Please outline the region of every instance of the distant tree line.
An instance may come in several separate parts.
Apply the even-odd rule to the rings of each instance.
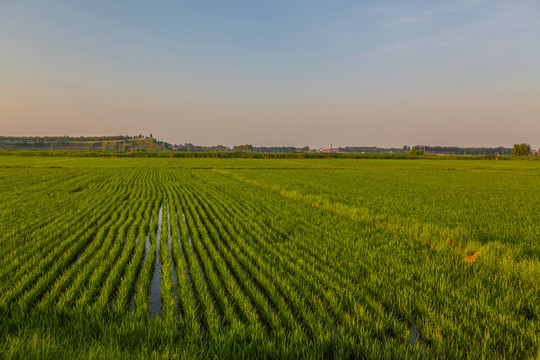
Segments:
[[[257,151],[265,153],[288,153],[303,152],[307,152],[310,150],[308,146],[301,147],[281,146],[279,147],[260,147],[256,148],[256,152]]]
[[[490,155],[488,154],[497,155],[509,155],[513,152],[511,148],[499,147],[466,147],[444,146],[416,145],[412,148],[424,150],[425,154],[437,154],[460,155]],[[411,149],[407,147],[404,147],[405,152]]]
[[[431,154],[444,155],[508,155],[512,154],[512,149],[503,147],[468,147],[446,146],[436,146],[420,145],[408,146],[406,145],[401,148],[368,147],[344,147],[337,149],[342,152],[353,153],[384,153],[407,154],[411,153],[411,149],[415,149],[415,154],[419,155],[421,150],[427,155]]]
[[[223,145],[210,146],[206,146],[196,145],[190,143],[186,143],[182,145],[174,145],[168,144],[170,147],[172,151],[189,152],[216,152],[231,151],[231,149],[230,148]]]
[[[340,147],[336,150],[343,152],[352,153],[407,153],[407,151],[405,151],[401,148],[386,148],[373,146],[369,147],[363,146],[356,146],[352,147],[348,146],[346,147]]]
[[[238,152],[233,151],[219,152],[192,152],[170,151],[143,151],[139,152],[121,151],[47,151],[39,150],[35,151],[25,150],[21,151],[15,150],[0,150],[0,156],[41,156],[45,157],[54,156],[77,157],[128,157],[135,158],[139,157],[146,158],[239,158],[262,159],[405,159],[412,160],[419,159],[476,160],[502,160],[523,159],[520,157],[510,156],[482,155],[475,155],[421,156],[404,154],[376,153],[323,153],[317,152],[313,153],[282,153]],[[540,160],[539,156],[530,156],[528,160]]]
[[[147,136],[140,134],[133,136],[128,135],[79,137],[67,136],[53,136],[35,137],[13,136],[0,136],[0,149],[43,150],[80,150],[93,151],[97,150],[106,151],[163,151],[186,152],[213,152],[280,153],[286,154],[295,153],[306,153],[310,151],[309,147],[278,146],[274,147],[262,146],[254,146],[250,144],[236,145],[231,148],[223,145],[202,146],[189,143],[178,145],[155,139],[151,133]],[[406,145],[401,148],[388,148],[372,146],[350,146],[336,148],[341,153],[383,154],[438,155],[494,155],[499,156],[508,155],[525,156],[531,154],[531,147],[528,143],[516,144],[513,148],[497,147],[465,147],[416,145],[412,147]],[[537,154],[537,150],[533,150],[532,154]]]
[[[301,147],[283,146],[270,147],[264,146],[254,146],[250,144],[244,145],[238,145],[233,147],[232,151],[252,152],[269,153],[286,153],[305,152],[310,151],[308,146]]]
[[[424,150],[426,155],[433,154],[463,155],[496,155],[501,156],[506,155],[523,156],[527,156],[531,154],[531,145],[524,143],[519,144],[515,144],[513,148],[497,147],[490,148],[486,147],[453,147],[431,146],[417,145],[412,148],[404,146],[404,150],[409,150],[409,154],[411,149]]]
[[[141,135],[135,136],[123,136],[105,136],[83,137],[57,136],[33,137],[24,137],[6,136],[0,137],[0,149],[10,150],[67,150],[90,151],[146,151],[169,150],[166,146],[166,143],[160,144],[153,138]]]
[[[65,143],[69,142],[102,141],[112,141],[149,138],[153,138],[152,137],[151,133],[148,137],[141,134],[133,136],[127,135],[105,136],[81,136],[77,137],[71,136],[44,136],[40,137],[20,136],[0,136],[0,142],[11,142],[42,143],[61,142]]]

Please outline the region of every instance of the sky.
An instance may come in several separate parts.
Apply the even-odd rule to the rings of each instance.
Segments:
[[[34,136],[53,135],[150,135],[175,144],[281,146],[401,146],[405,145],[496,146],[525,142],[540,148],[540,0],[370,1],[322,0],[224,1],[136,1],[0,0],[0,135]]]

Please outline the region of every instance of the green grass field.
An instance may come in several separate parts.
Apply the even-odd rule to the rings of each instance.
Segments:
[[[215,159],[24,157],[0,155],[0,356],[4,358],[189,358],[454,359],[535,359],[540,350],[540,161],[292,159]]]

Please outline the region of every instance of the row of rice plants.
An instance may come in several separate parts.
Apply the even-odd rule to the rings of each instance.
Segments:
[[[177,220],[180,229],[181,247],[187,266],[191,282],[193,293],[195,297],[203,335],[203,341],[208,341],[208,339],[214,339],[218,338],[220,331],[219,314],[215,304],[206,280],[206,275],[194,247],[194,241],[189,226],[185,208],[181,204],[177,204],[183,216]]]
[[[320,225],[299,238],[307,240],[301,252],[309,254],[309,249],[332,260],[343,273],[351,275],[359,289],[368,288],[370,296],[375,296],[386,308],[398,310],[396,317],[404,317],[411,327],[410,338],[417,337],[415,326],[423,327],[423,333],[433,340],[438,340],[437,349],[444,353],[473,354],[467,344],[488,341],[491,351],[508,351],[508,346],[511,341],[519,354],[529,353],[534,346],[534,322],[517,321],[511,321],[521,312],[516,304],[522,303],[520,296],[525,299],[524,309],[534,309],[535,305],[529,302],[537,296],[538,291],[529,286],[524,288],[509,287],[506,280],[491,276],[482,268],[472,268],[463,262],[456,264],[449,254],[438,254],[408,240],[406,232],[399,237],[390,233],[383,234],[389,243],[379,249],[384,252],[378,255],[369,249],[364,242],[351,242],[348,236],[336,236],[340,232],[327,232],[334,238],[332,243],[312,241],[309,234],[322,231]],[[367,282],[363,271],[357,277],[358,262],[343,261],[356,258],[360,255],[364,261],[369,260],[366,264],[369,271]],[[522,327],[521,331],[512,331],[515,335],[513,339],[503,336],[494,339],[492,335],[488,337],[481,336],[487,332],[503,334],[502,329],[518,328]],[[492,314],[507,314],[501,318],[509,320],[500,323],[501,319],[479,320],[482,309],[490,311],[493,306]],[[494,301],[493,291],[502,291],[506,297],[513,298],[511,305],[498,301]],[[445,331],[447,335],[441,336],[441,324],[448,324],[447,318],[448,314],[458,318]],[[396,273],[401,278],[415,279],[402,282],[393,289],[388,288],[385,283],[396,283]],[[350,255],[339,254],[329,248],[337,246],[350,251]],[[285,202],[275,206],[265,202],[272,211],[283,208]],[[295,226],[310,225],[295,218]],[[474,333],[472,337],[463,336],[465,328]],[[359,245],[367,249],[360,253],[360,249],[354,249]],[[421,266],[431,258],[427,269]],[[439,305],[444,305],[445,313],[441,313]],[[426,284],[433,284],[431,289],[426,289]],[[464,278],[469,278],[467,283],[462,282]],[[482,346],[477,346],[478,351],[482,351]],[[416,322],[420,315],[422,322]],[[392,256],[379,256],[387,253]],[[505,327],[494,326],[499,323]],[[459,339],[452,342],[448,339]],[[240,194],[235,192],[236,198]],[[496,339],[505,339],[503,342]]]
[[[23,305],[28,305],[28,301],[33,302],[32,293],[38,293],[45,289],[49,282],[53,281],[60,272],[67,266],[73,263],[94,238],[99,228],[100,228],[110,220],[110,210],[114,209],[114,203],[111,203],[108,207],[104,207],[94,213],[86,223],[75,230],[71,229],[70,235],[66,236],[56,248],[45,256],[40,253],[28,260],[31,264],[31,271],[26,271],[17,283],[8,288],[7,294],[2,299],[2,304],[9,304],[19,297],[31,286],[38,280],[41,287],[34,287]]]
[[[161,305],[162,311],[162,317],[165,321],[174,322],[177,317],[177,300],[175,286],[173,279],[173,264],[171,264],[171,256],[170,251],[171,243],[170,218],[170,209],[169,202],[167,202],[162,220],[161,227],[160,262],[161,266],[160,271],[161,271],[160,278],[161,282],[160,287],[162,303]]]
[[[116,297],[113,304],[113,313],[117,316],[125,316],[128,310],[128,304],[133,295],[137,280],[144,261],[145,251],[145,239],[149,237],[149,231],[152,209],[150,196],[146,198],[143,205],[137,213],[134,222],[139,225],[134,236],[136,235],[136,250],[130,262],[127,266],[124,274],[119,283]]]
[[[384,289],[383,293],[384,291],[384,293],[388,293],[387,289]],[[317,246],[312,243],[310,243],[310,246]],[[339,259],[343,259],[343,255],[338,256],[341,258]],[[380,278],[380,275],[378,275],[377,278]],[[336,262],[340,260],[336,259]],[[392,306],[391,304],[388,306]],[[369,284],[365,284],[368,285],[369,287]],[[376,267],[377,266],[373,267],[376,268]],[[377,269],[372,269],[375,270]]]
[[[273,229],[264,224],[258,223],[252,216],[252,221],[249,223],[242,221],[237,222],[237,224],[248,224],[251,229],[250,232],[251,239],[257,240],[258,248],[267,254],[273,254],[280,258],[280,264],[283,268],[277,270],[289,270],[293,280],[307,277],[302,281],[312,282],[315,288],[311,290],[316,290],[332,304],[336,304],[336,295],[339,296],[340,301],[345,301],[349,309],[360,304],[354,304],[354,299],[362,298],[367,303],[362,306],[370,306],[371,310],[378,314],[387,320],[391,320],[385,313],[378,302],[372,303],[368,293],[359,294],[350,292],[355,287],[348,278],[333,274],[334,268],[327,265],[323,259],[310,259],[307,250],[299,247],[291,242],[280,242],[278,246],[274,244],[269,244],[265,239],[261,238],[261,234],[273,233]],[[246,202],[243,206],[233,206],[236,204],[229,204],[234,209],[235,213],[228,212],[231,218],[249,217],[255,210],[254,206]],[[365,318],[360,322],[373,322],[373,319]],[[325,288],[317,288],[320,283]],[[286,248],[280,249],[282,243]],[[335,308],[331,304],[329,309]],[[336,317],[343,314],[336,313]],[[294,272],[292,268],[298,268]],[[326,287],[330,292],[326,293]],[[313,281],[309,280],[314,277]]]
[[[269,186],[279,188],[284,191],[295,192],[314,203],[335,206],[342,205],[351,209],[366,209],[373,217],[379,216],[392,221],[402,218],[409,221],[453,230],[460,237],[453,240],[462,244],[472,243],[477,247],[486,244],[497,242],[502,245],[508,245],[513,250],[517,260],[524,258],[540,259],[540,246],[537,240],[540,229],[540,216],[536,210],[540,204],[536,195],[540,190],[540,186],[537,180],[537,171],[522,171],[506,165],[497,169],[477,167],[470,169],[440,168],[442,164],[434,163],[434,167],[414,169],[399,167],[384,169],[372,169],[344,171],[322,171],[318,173],[308,170],[297,170],[293,178],[286,171],[234,171],[234,173]]]
[[[48,233],[46,227],[50,227],[54,220],[63,222],[63,217],[58,214],[65,214],[67,208],[73,207],[80,199],[65,193],[60,193],[55,197],[55,201],[52,204],[48,196],[35,197],[34,201],[30,203],[20,201],[20,197],[26,195],[15,190],[18,186],[28,191],[28,176],[21,176],[11,188],[7,192],[3,192],[3,205],[5,210],[1,213],[3,221],[0,224],[0,240],[3,244],[2,251],[0,255],[0,261],[9,260],[12,264],[18,261],[16,257],[28,256],[28,251],[32,251],[43,244],[35,244],[35,242],[25,241],[29,236],[38,237],[40,233]],[[38,193],[46,193],[47,189],[55,188],[61,184],[73,187],[77,187],[86,185],[88,180],[83,176],[78,176],[72,179],[70,184],[65,184],[66,180],[66,176],[59,176],[54,178],[57,181],[44,181],[36,185],[32,190]],[[45,215],[43,211],[43,207],[47,207],[48,211]],[[24,215],[25,221],[20,221],[21,215]]]
[[[39,207],[40,213],[38,218],[43,219],[48,222],[46,226],[35,231],[26,232],[17,234],[14,238],[21,238],[27,240],[15,245],[15,250],[10,252],[4,247],[1,252],[8,252],[0,279],[4,279],[9,277],[3,285],[12,285],[8,282],[16,282],[22,274],[28,273],[26,272],[35,265],[31,259],[35,257],[40,258],[42,253],[49,253],[61,243],[66,235],[70,233],[70,230],[76,227],[98,209],[105,204],[104,200],[101,196],[100,189],[96,189],[83,202],[80,198],[66,204],[66,208],[58,213],[53,212],[56,210],[53,206],[50,210],[48,204]],[[70,211],[74,208],[82,209],[82,211]],[[47,211],[43,211],[46,207]]]
[[[129,212],[132,210],[131,205],[140,195],[140,189],[136,195],[131,198],[124,198],[113,211],[113,215],[109,223],[99,229],[91,246],[89,246],[76,262],[71,265],[54,284],[53,288],[42,300],[38,307],[47,308],[51,306],[52,301],[54,301],[61,295],[59,303],[60,307],[63,308],[74,301],[74,296],[79,296],[82,291],[84,285],[89,279],[90,275],[95,269],[102,262],[105,255],[110,253],[114,243],[118,238],[123,239],[124,235],[122,230],[115,234],[116,230],[123,224],[130,223],[134,220],[133,215]],[[67,291],[63,291],[66,287]],[[120,215],[117,214],[121,211]]]
[[[245,284],[244,289],[252,294],[262,306],[260,309],[268,308],[262,319],[268,321],[269,330],[278,334],[283,334],[286,330],[284,325],[291,329],[295,328],[294,320],[281,297],[272,299],[267,297],[268,290],[263,287],[260,279],[252,279],[252,275],[246,267],[241,264],[231,264],[232,269],[236,267],[241,275],[245,280]],[[209,231],[214,231],[215,235],[215,229],[207,227],[206,219],[201,219],[200,205],[194,202],[193,196],[193,191],[186,192],[187,201],[189,201],[189,206],[204,236],[202,240],[204,240],[207,247],[217,249],[222,256],[229,261],[233,261],[234,256],[226,256],[231,255],[230,250],[226,247],[227,243],[225,238],[216,237],[212,238],[209,235]],[[282,319],[276,314],[282,314]]]
[[[66,287],[74,276],[87,261],[91,261],[89,268],[92,268],[92,263],[98,261],[97,258],[92,258],[98,250],[103,244],[107,245],[100,254],[105,254],[110,257],[116,255],[115,250],[111,251],[110,246],[114,241],[118,249],[123,246],[125,234],[125,227],[131,223],[132,217],[129,213],[132,209],[130,205],[135,199],[131,199],[125,196],[118,204],[113,204],[117,206],[111,208],[111,215],[108,214],[100,219],[99,230],[95,233],[91,243],[82,254],[80,254],[78,260],[65,267],[58,266],[56,273],[49,278],[45,277],[40,278],[39,282],[48,283],[55,282],[52,288],[52,292],[44,298],[45,302],[41,307],[46,307],[49,301],[52,301],[62,288]],[[107,238],[103,242],[103,237],[105,229],[109,229]],[[90,279],[90,283],[95,284],[99,284],[99,282],[94,282]],[[115,229],[119,227],[120,229],[115,235]],[[84,299],[86,294],[84,292],[81,297]],[[108,218],[108,223],[102,222]],[[56,278],[61,272],[63,275]],[[84,301],[79,298],[79,302]],[[81,289],[74,289],[78,291]]]
[[[178,321],[183,333],[183,337],[194,343],[200,342],[204,336],[204,328],[200,316],[200,312],[195,295],[195,291],[187,261],[183,248],[182,242],[187,240],[188,234],[185,227],[181,229],[179,221],[183,221],[182,214],[178,207],[177,194],[170,191],[168,192],[169,202],[169,207],[171,214],[171,249],[174,266],[177,276],[176,288],[178,299]]]
[[[135,286],[134,303],[134,308],[133,313],[138,321],[147,321],[149,316],[150,311],[148,299],[150,287],[155,266],[157,251],[157,234],[158,230],[159,214],[162,210],[163,199],[154,187],[154,192],[151,196],[153,202],[152,209],[151,222],[149,228],[149,246],[146,250],[146,254],[139,278]]]
[[[33,231],[17,234],[16,239],[24,239],[21,243],[13,242],[15,249],[8,257],[10,268],[6,269],[6,272],[13,276],[13,270],[18,266],[28,266],[31,264],[26,260],[37,253],[47,253],[52,249],[56,247],[59,242],[63,240],[62,236],[69,233],[69,229],[75,227],[89,217],[91,213],[97,211],[105,204],[107,199],[102,196],[103,191],[115,191],[114,187],[108,185],[105,188],[106,181],[96,183],[101,185],[91,187],[91,189],[85,192],[87,196],[82,199],[78,196],[67,196],[65,192],[61,192],[63,198],[71,198],[74,202],[67,203],[65,207],[56,213],[54,205],[57,201],[57,198],[51,205],[51,200],[45,203],[42,208],[32,203],[28,203],[39,210],[39,214],[38,218],[47,222],[46,226]],[[8,250],[4,247],[2,252]],[[43,211],[46,207],[47,211]]]
[[[148,206],[150,199],[144,199],[139,202],[140,206],[134,208],[130,214],[129,218],[125,221],[126,227],[120,231],[118,236],[119,240],[125,242],[121,254],[115,258],[111,259],[112,262],[105,261],[103,266],[108,271],[94,303],[91,310],[95,315],[102,315],[108,313],[111,307],[112,297],[115,293],[125,271],[133,257],[136,247],[140,249],[144,248],[144,244],[137,244],[137,233],[142,224],[136,220],[142,220],[142,213]]]
[[[299,313],[305,312],[306,311],[302,303],[297,301],[296,301],[294,306],[287,297],[283,297],[288,304],[284,306],[288,306],[289,308],[293,308]],[[293,322],[288,325],[296,331],[301,327],[296,326],[296,324],[294,324],[294,320],[291,321]],[[287,288],[286,285],[280,284],[285,288],[286,291],[280,291],[282,297],[285,292],[289,293],[290,289],[291,288]],[[298,335],[301,339],[302,336],[301,331]],[[306,318],[310,318],[304,315],[304,319]],[[272,295],[273,294],[277,292],[272,291]]]
[[[466,263],[454,252],[426,246],[401,223],[384,226],[354,219],[242,181],[206,170],[151,169],[92,169],[78,174],[93,177],[87,188],[72,195],[61,195],[65,205],[81,208],[63,220],[54,216],[43,222],[47,230],[33,248],[22,237],[39,233],[34,225],[22,228],[16,239],[31,255],[8,251],[19,263],[10,265],[14,276],[5,276],[0,310],[9,317],[21,308],[34,313],[36,325],[43,320],[44,330],[53,326],[43,315],[48,313],[53,319],[60,315],[72,321],[88,318],[89,342],[102,342],[96,329],[134,335],[109,339],[111,346],[140,351],[149,346],[171,356],[182,348],[206,356],[231,357],[258,349],[269,356],[332,358],[358,357],[377,358],[419,357],[424,358],[486,357],[526,358],[536,351],[540,289],[520,277],[503,276],[480,263]],[[1,334],[30,334],[34,329],[7,325]],[[88,183],[77,176],[67,180],[70,189]],[[38,181],[31,181],[29,191],[44,190]],[[9,256],[3,253],[2,264],[9,266]],[[45,206],[55,198],[39,204]]]
[[[279,268],[285,265],[290,259],[279,259],[280,263],[268,270],[273,272],[273,277],[277,282],[280,279],[286,279],[291,282],[297,284],[296,289],[296,294],[291,285],[286,282],[282,282],[281,286],[285,289],[284,293],[288,294],[291,301],[297,304],[296,308],[302,319],[303,316],[303,322],[310,324],[313,333],[317,334],[318,338],[315,342],[319,345],[332,341],[335,336],[332,332],[340,333],[338,328],[323,329],[321,324],[323,319],[328,319],[326,312],[333,310],[324,304],[314,302],[313,290],[305,279],[311,273],[302,271],[295,273],[288,280],[284,273],[279,274]],[[252,240],[265,233],[260,229],[249,233],[247,237]],[[234,213],[235,223],[244,225],[250,221],[235,214]],[[367,324],[372,323],[374,319],[370,318],[366,318],[360,323]],[[269,249],[262,247],[257,247],[259,253],[266,253]],[[319,308],[318,314],[321,318],[317,319],[313,312],[308,311]],[[302,288],[306,289],[308,295],[304,297],[301,296]],[[268,256],[262,264],[268,268],[267,263],[270,263]],[[239,241],[240,236],[237,233],[234,237],[235,241]],[[216,204],[215,198],[210,201],[206,204]],[[228,202],[229,208],[225,213],[231,213],[230,202]],[[246,248],[250,246],[246,241],[242,246]],[[258,243],[260,246],[264,246],[264,240]],[[227,234],[223,234],[223,238],[228,238]],[[298,262],[298,258],[294,261],[290,263]],[[351,327],[350,323],[345,327]]]
[[[205,249],[214,267],[215,274],[211,277],[217,276],[223,283],[223,288],[218,287],[218,291],[222,294],[221,307],[224,311],[225,315],[227,330],[231,336],[235,336],[241,338],[248,335],[253,339],[262,337],[262,328],[258,314],[252,305],[249,298],[241,288],[242,284],[238,280],[222,258],[221,249],[206,246]],[[178,189],[174,197],[174,202],[180,202],[178,195],[182,190]],[[206,233],[203,235],[206,243],[207,239]]]
[[[127,203],[120,203],[120,207],[116,211],[121,211],[120,215],[116,214],[111,222],[109,227],[102,227],[96,236],[96,240],[102,244],[101,249],[90,256],[81,258],[81,263],[77,270],[77,275],[68,288],[62,295],[58,301],[58,305],[60,309],[72,307],[76,302],[79,304],[87,302],[87,294],[91,294],[98,290],[99,283],[92,283],[103,271],[99,272],[99,268],[107,259],[117,255],[123,245],[123,241],[116,241],[122,234],[123,230],[119,229],[122,225],[125,226],[131,206]]]
[[[220,318],[220,324],[222,328],[222,334],[228,336],[233,336],[246,337],[245,327],[237,313],[237,308],[234,307],[232,296],[230,290],[231,282],[231,278],[224,280],[221,275],[223,273],[218,268],[224,264],[216,260],[215,253],[210,252],[205,246],[207,239],[207,235],[196,217],[192,204],[186,201],[187,191],[180,190],[181,194],[180,200],[184,209],[184,214],[188,225],[191,231],[192,244],[201,262],[200,265],[203,269],[209,289],[218,309]],[[252,333],[251,336],[256,336],[258,333]]]

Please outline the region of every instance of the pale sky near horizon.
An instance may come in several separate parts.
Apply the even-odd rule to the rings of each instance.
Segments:
[[[136,1],[0,0],[0,135],[149,135],[174,143],[274,146],[398,146],[407,145],[508,146],[521,141],[540,148],[540,1],[515,0],[397,1],[296,0],[254,1]]]

